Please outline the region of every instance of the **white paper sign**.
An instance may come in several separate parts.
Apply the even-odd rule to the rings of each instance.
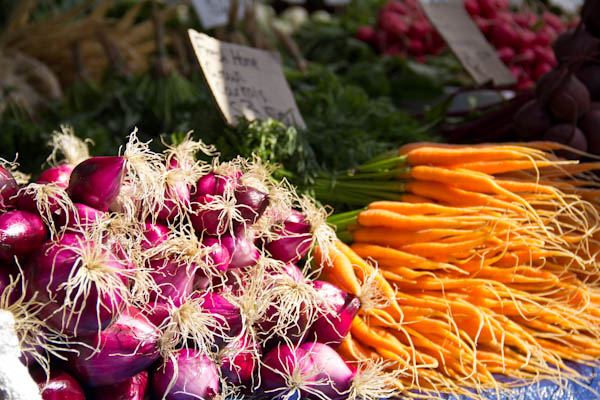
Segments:
[[[228,21],[230,9],[232,4],[232,0],[192,0],[192,4],[204,28],[209,29],[220,26],[226,25]],[[250,4],[252,0],[238,0],[238,18],[242,18],[246,9]]]
[[[497,86],[513,86],[516,82],[515,77],[499,58],[496,51],[486,39],[464,8],[462,0],[419,0],[426,15],[465,68],[477,84],[492,82]]]
[[[306,126],[298,109],[290,88],[285,78],[278,53],[272,53],[245,46],[222,42],[202,33],[190,29],[188,32],[195,52],[212,93],[222,113],[227,121],[232,124],[236,123],[238,117],[244,117],[248,120],[274,118],[286,124],[304,129]]]

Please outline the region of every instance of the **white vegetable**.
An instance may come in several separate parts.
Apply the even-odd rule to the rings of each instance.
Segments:
[[[30,376],[26,367],[21,363],[19,359],[21,352],[18,339],[14,329],[15,322],[12,313],[0,309],[0,399],[7,400],[40,400],[42,399],[37,385]]]

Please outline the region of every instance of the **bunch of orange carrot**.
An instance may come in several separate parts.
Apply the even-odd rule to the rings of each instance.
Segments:
[[[316,260],[322,269],[322,277],[363,299],[363,308],[353,322],[351,332],[339,348],[341,354],[351,360],[388,360],[404,371],[397,387],[414,394],[410,389],[451,391],[476,396],[479,390],[507,386],[496,380],[493,374],[500,373],[529,382],[542,378],[579,380],[579,374],[566,364],[565,360],[594,364],[600,355],[600,271],[600,205],[597,201],[599,182],[591,172],[599,163],[579,163],[558,158],[551,150],[561,150],[559,145],[544,142],[529,144],[458,146],[419,144],[402,147],[399,155],[375,161],[335,181],[350,199],[370,201],[365,209],[333,216],[330,221],[338,227],[338,236],[351,245],[338,241],[327,251],[315,251]]]

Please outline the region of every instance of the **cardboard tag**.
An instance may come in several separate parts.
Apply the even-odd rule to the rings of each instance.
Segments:
[[[479,85],[491,82],[496,86],[513,86],[516,82],[515,77],[499,58],[496,51],[488,42],[464,8],[462,0],[419,0],[422,7],[431,22],[474,80]]]
[[[188,32],[195,52],[212,93],[227,123],[235,124],[237,117],[245,117],[249,120],[264,119],[270,117],[305,130],[306,126],[298,109],[290,88],[284,76],[280,58],[278,53],[273,53],[244,46],[222,42],[202,33],[190,29]]]
[[[228,21],[230,8],[231,8],[231,0],[192,0],[192,4],[204,28],[209,29],[220,26],[226,25]],[[238,18],[242,18],[245,12],[246,8],[249,4],[251,0],[238,0]]]

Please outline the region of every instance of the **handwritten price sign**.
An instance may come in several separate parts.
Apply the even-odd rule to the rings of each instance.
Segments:
[[[516,80],[512,73],[500,60],[495,50],[487,41],[464,8],[462,0],[419,0],[427,16],[451,49],[478,85],[493,82],[495,86],[510,86],[515,84]]]
[[[197,57],[212,93],[225,119],[231,124],[236,123],[237,117],[244,117],[248,120],[274,118],[288,125],[292,125],[304,129],[306,126],[298,109],[290,88],[284,76],[278,54],[268,52],[244,46],[222,42],[209,36],[190,29],[188,33]]]

